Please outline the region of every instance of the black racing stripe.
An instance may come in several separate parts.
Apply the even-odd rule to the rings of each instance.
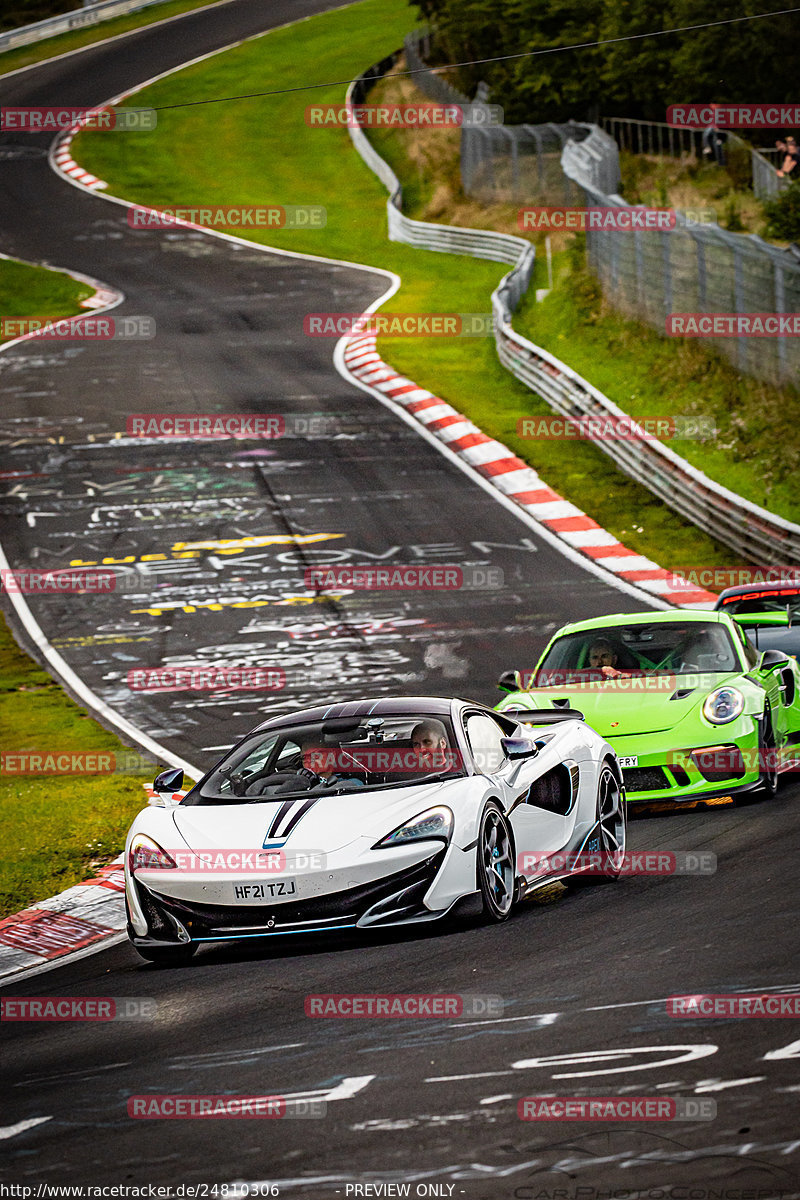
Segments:
[[[319,796],[308,800],[297,810],[284,831],[281,836],[286,840],[306,812],[318,802]]]
[[[276,831],[280,823],[292,807],[295,802],[291,800],[288,800],[283,802],[270,825],[267,832],[267,837],[272,837],[277,836]]]

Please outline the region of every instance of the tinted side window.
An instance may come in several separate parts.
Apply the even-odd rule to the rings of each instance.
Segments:
[[[506,755],[501,745],[501,739],[506,735],[496,722],[486,714],[472,714],[466,718],[466,731],[471,750],[478,768],[482,773],[491,774],[499,770],[506,761]]]

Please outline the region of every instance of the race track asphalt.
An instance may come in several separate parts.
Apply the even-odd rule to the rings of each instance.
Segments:
[[[444,1196],[602,1200],[603,1189],[693,1188],[761,1189],[759,1197],[800,1195],[797,1130],[797,1020],[677,1020],[666,1015],[664,997],[688,993],[797,988],[797,784],[787,784],[769,804],[635,820],[630,833],[634,848],[715,852],[719,870],[709,877],[633,878],[529,904],[498,929],[474,925],[353,942],[204,951],[186,971],[162,971],[143,964],[123,945],[13,986],[14,995],[147,996],[158,1002],[155,1022],[5,1025],[2,1030],[7,1127],[42,1118],[4,1140],[3,1182],[63,1184],[275,1182],[283,1195],[343,1196],[368,1183],[437,1185]],[[131,588],[101,597],[30,597],[31,609],[57,650],[99,697],[162,744],[201,767],[265,714],[313,701],[395,693],[466,694],[493,703],[499,669],[531,664],[551,630],[571,619],[638,607],[635,601],[557,552],[392,413],[342,380],[331,365],[332,342],[303,337],[302,316],[309,311],[355,311],[381,295],[386,282],[374,274],[261,252],[192,232],[134,232],[120,209],[70,186],[48,169],[45,138],[6,134],[1,139],[0,251],[85,272],[126,294],[114,315],[147,314],[156,320],[152,341],[21,345],[0,355],[0,429],[6,458],[2,540],[14,568],[117,559]],[[330,6],[244,0],[0,81],[2,104],[95,104],[151,75],[232,40]],[[287,604],[308,566],[324,562],[500,566],[502,589],[360,595],[343,603]],[[718,1118],[707,1122],[533,1126],[515,1115],[520,1096],[571,1091],[715,1098]],[[324,1095],[353,1078],[318,1121],[136,1121],[125,1115],[128,1096],[154,1092]],[[314,1021],[303,1014],[309,992],[428,992],[500,995],[504,1017],[479,1024],[431,1020]],[[285,413],[296,433],[267,442],[135,443],[118,437],[131,413]],[[130,669],[243,664],[284,667],[287,687],[274,695],[143,693],[127,686]],[[324,417],[323,435],[297,422]]]

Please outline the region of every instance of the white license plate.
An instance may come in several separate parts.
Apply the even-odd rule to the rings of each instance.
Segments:
[[[288,899],[297,895],[297,885],[294,879],[277,881],[260,881],[236,883],[228,883],[226,886],[228,898],[235,902],[266,901]]]
[[[619,757],[619,761],[620,767],[624,770],[630,768],[634,768],[638,766],[638,756],[626,756],[624,757]]]

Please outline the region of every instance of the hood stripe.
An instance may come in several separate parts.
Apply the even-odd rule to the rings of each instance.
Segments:
[[[305,801],[295,813],[284,830],[282,836],[286,841],[293,830],[308,810],[318,802],[319,796]]]

